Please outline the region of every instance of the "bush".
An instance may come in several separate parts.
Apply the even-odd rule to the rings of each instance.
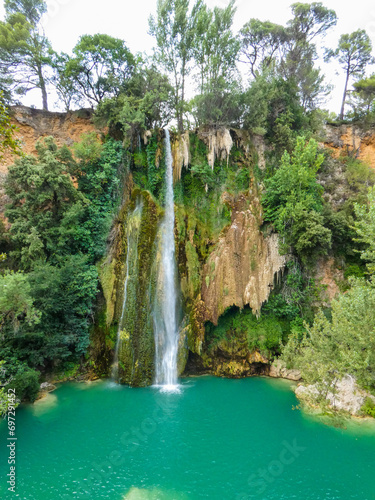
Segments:
[[[37,397],[39,390],[40,386],[39,381],[39,373],[35,370],[29,368],[25,365],[21,365],[17,373],[5,387],[5,392],[9,389],[15,389],[16,397],[18,399],[21,401],[25,401],[34,402]]]
[[[367,397],[366,396],[364,403],[361,408],[361,412],[365,415],[371,416],[371,417],[375,418],[375,403],[371,398]]]

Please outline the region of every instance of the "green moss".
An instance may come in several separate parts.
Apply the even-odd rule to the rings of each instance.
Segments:
[[[188,277],[188,288],[189,296],[193,299],[198,292],[200,288],[201,284],[201,274],[200,276],[201,269],[197,253],[194,245],[189,241],[187,241],[185,247],[186,257],[187,261]]]
[[[102,376],[108,373],[113,359],[113,352],[116,336],[116,329],[109,325],[107,318],[107,305],[104,296],[103,291],[101,291],[98,298],[94,324],[93,325],[90,331],[90,341],[89,354],[91,370],[98,376]]]
[[[153,263],[155,259],[155,241],[160,215],[160,211],[149,192],[141,192],[143,207],[139,226],[132,237],[136,242],[136,255],[137,259],[129,274],[127,293],[127,301],[121,328],[126,332],[123,336],[119,353],[120,367],[120,378],[121,382],[136,386],[142,386],[151,384],[154,376],[154,339],[151,312],[151,299],[155,285],[155,277],[153,271]],[[120,306],[118,310],[119,318],[121,314],[123,295],[123,286],[117,296]],[[122,243],[124,248],[123,254],[125,258],[127,250],[127,238],[123,237]]]
[[[262,315],[259,319],[254,315],[248,306],[241,310],[235,307],[233,307],[220,317],[217,326],[208,323],[206,327],[206,344],[207,352],[213,354],[218,348],[221,352],[225,352],[230,356],[236,354],[246,358],[246,353],[251,353],[258,349],[263,354],[268,357],[272,356],[278,349],[281,341],[283,337],[284,327],[282,320],[271,315]]]
[[[115,310],[114,299],[114,288],[116,280],[116,276],[115,272],[116,268],[116,260],[114,259],[110,262],[105,258],[97,265],[98,273],[106,303],[106,310],[107,324],[110,325],[113,319],[114,314]]]

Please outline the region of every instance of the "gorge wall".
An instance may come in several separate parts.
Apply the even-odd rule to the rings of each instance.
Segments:
[[[261,201],[262,184],[257,177],[257,172],[265,167],[266,147],[262,138],[242,130],[214,129],[206,128],[180,136],[171,133],[172,151],[174,161],[175,211],[175,240],[182,306],[180,329],[179,372],[205,372],[234,377],[267,372],[269,365],[268,348],[261,349],[250,337],[231,326],[225,330],[221,322],[236,325],[245,320],[261,336],[270,331],[274,334],[273,347],[282,338],[284,325],[273,318],[259,319],[261,309],[276,287],[288,260],[288,255],[280,255],[278,236],[270,227],[264,228]],[[122,335],[119,351],[119,378],[121,382],[136,386],[152,384],[154,373],[154,347],[151,299],[156,287],[155,263],[159,257],[156,239],[158,226],[163,215],[165,155],[163,144],[164,131],[148,131],[138,140],[138,149],[127,157],[122,205],[115,219],[108,240],[108,252],[99,264],[100,286],[95,324],[92,331],[90,354],[94,369],[100,375],[110,373],[118,331]],[[36,139],[50,135],[54,136],[58,144],[72,145],[85,133],[96,131],[89,110],[70,113],[51,113],[21,107],[13,110],[13,122],[17,125],[24,152],[34,154]],[[375,134],[348,127],[327,127],[325,143],[337,155],[350,151],[375,167]],[[319,262],[321,282],[327,281],[329,300],[336,294],[335,279],[337,273],[330,259]],[[123,316],[124,286],[127,273],[126,260],[130,245],[135,245],[134,264],[128,277],[126,310]],[[131,217],[137,203],[142,203],[142,214],[129,240]],[[14,159],[7,156],[0,167],[3,178]]]

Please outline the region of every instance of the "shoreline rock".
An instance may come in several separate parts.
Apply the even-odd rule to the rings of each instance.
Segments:
[[[286,364],[280,360],[276,360],[270,365],[269,376],[275,378],[281,378],[294,381],[300,381],[302,377],[300,371],[295,369],[287,369]]]
[[[354,377],[347,375],[336,383],[336,393],[328,392],[326,398],[329,403],[329,407],[335,410],[341,410],[347,412],[353,416],[360,416],[360,411],[364,403],[366,398],[371,398],[375,403],[375,397],[371,394],[362,389],[359,388]],[[305,402],[312,397],[313,398],[319,394],[318,390],[315,385],[311,385],[305,386],[301,383],[295,390],[295,395],[301,400]]]

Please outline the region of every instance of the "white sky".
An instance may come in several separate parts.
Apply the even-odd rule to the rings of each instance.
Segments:
[[[48,12],[44,24],[46,34],[55,50],[69,53],[76,43],[80,35],[86,34],[105,33],[115,37],[124,39],[132,52],[146,52],[151,55],[154,40],[148,34],[148,19],[150,14],[155,14],[157,0],[47,0]],[[331,30],[324,41],[325,45],[335,49],[340,34],[352,32],[360,28],[365,29],[371,38],[375,50],[375,3],[371,0],[323,0],[323,5],[336,11],[338,18],[337,26]],[[290,6],[294,0],[237,0],[237,11],[234,24],[234,31],[238,31],[250,18],[257,18],[283,24],[291,17]],[[331,100],[324,106],[338,113],[344,84],[344,77],[342,73],[336,76],[336,68],[334,64],[326,65],[322,62],[321,66],[327,77],[327,82],[335,85]],[[24,101],[26,105],[34,104],[38,107],[42,104],[37,93],[30,94]],[[206,0],[206,4],[211,8],[215,6],[225,7],[229,0]],[[0,17],[4,18],[4,9],[2,1],[0,7]]]

